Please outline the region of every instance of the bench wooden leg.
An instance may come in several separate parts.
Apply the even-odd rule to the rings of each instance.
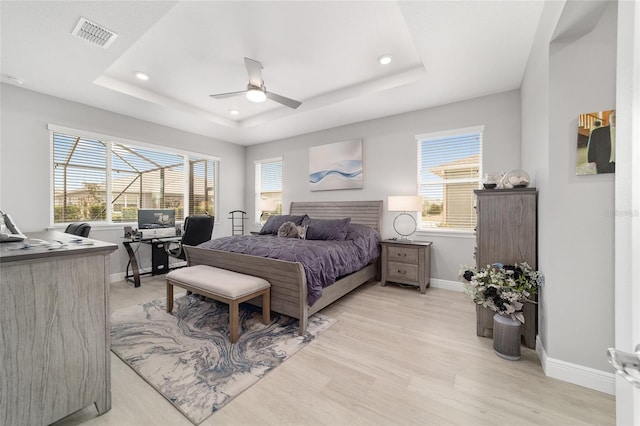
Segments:
[[[262,302],[262,309],[263,323],[268,325],[271,321],[270,316],[270,288],[267,288],[265,292],[263,293]]]
[[[168,282],[167,283],[166,293],[167,297],[166,299],[167,307],[167,312],[172,312],[173,306],[173,285]]]
[[[231,343],[236,343],[238,339],[239,317],[239,303],[236,301],[232,301],[229,305],[229,318],[230,340]]]

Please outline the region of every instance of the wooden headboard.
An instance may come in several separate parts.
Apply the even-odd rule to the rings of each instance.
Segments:
[[[374,201],[346,201],[304,202],[291,202],[290,214],[295,215],[300,215],[307,214],[310,218],[325,219],[338,219],[350,217],[353,223],[367,225],[380,232],[381,227],[383,200],[376,200]]]

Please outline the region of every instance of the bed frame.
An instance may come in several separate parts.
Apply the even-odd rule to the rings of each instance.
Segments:
[[[295,318],[299,319],[299,334],[305,334],[309,317],[371,279],[380,279],[380,263],[379,259],[360,270],[342,278],[324,289],[321,297],[310,307],[307,302],[307,284],[302,263],[285,261],[212,249],[184,246],[189,266],[203,264],[263,278],[271,283],[271,310]],[[324,219],[335,219],[351,217],[352,223],[363,224],[380,231],[383,201],[371,201],[305,202],[292,202],[290,212],[293,216],[306,214],[313,218]],[[251,300],[252,304],[260,305],[260,298]]]

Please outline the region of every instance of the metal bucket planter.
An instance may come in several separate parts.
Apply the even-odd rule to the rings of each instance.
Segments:
[[[520,359],[521,355],[520,340],[520,329],[521,325],[520,321],[507,317],[495,314],[493,318],[493,348],[497,355],[505,359],[514,361]]]

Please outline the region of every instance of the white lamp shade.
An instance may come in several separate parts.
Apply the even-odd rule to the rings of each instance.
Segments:
[[[388,210],[391,211],[417,212],[422,211],[422,196],[388,196]]]

